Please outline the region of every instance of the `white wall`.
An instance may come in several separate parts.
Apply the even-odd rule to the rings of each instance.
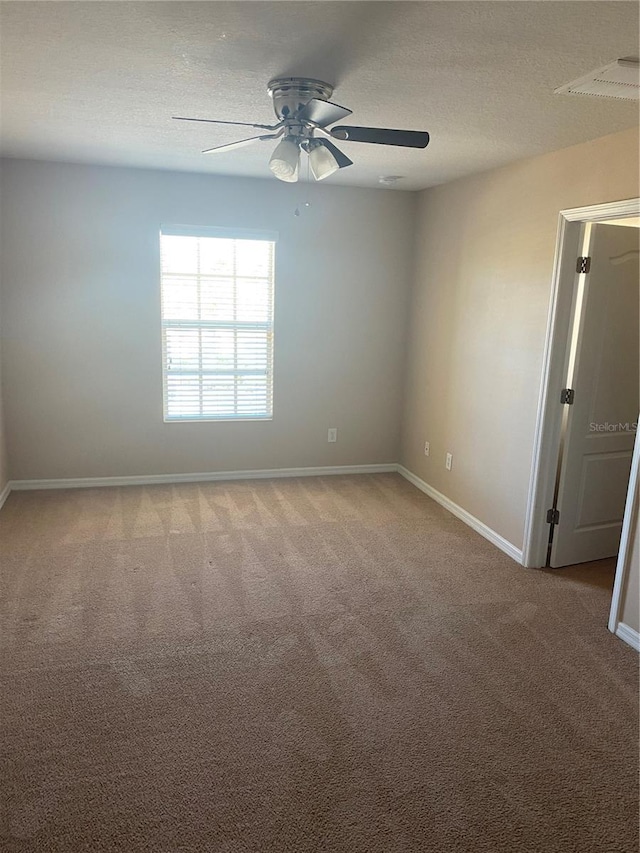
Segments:
[[[305,198],[305,187],[252,179],[228,179],[204,175],[8,160],[2,164],[2,277],[3,285],[2,352],[5,383],[5,417],[13,479],[63,478],[395,462],[399,451],[403,358],[413,230],[414,195],[403,192],[310,186],[311,207],[297,219],[293,210]],[[158,233],[161,223],[210,225],[279,231],[276,266],[274,418],[272,422],[164,424],[162,414]],[[339,427],[338,443],[327,444],[327,427]]]

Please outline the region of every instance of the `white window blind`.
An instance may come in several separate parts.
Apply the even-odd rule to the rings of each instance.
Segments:
[[[189,233],[187,229],[168,231],[163,230],[161,237],[161,273],[164,409],[165,420],[267,419],[272,417],[274,240],[239,238],[199,229]]]

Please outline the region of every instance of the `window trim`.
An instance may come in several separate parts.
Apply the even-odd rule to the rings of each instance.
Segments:
[[[236,228],[229,228],[216,226],[190,225],[160,225],[159,236],[168,236],[207,237],[238,240],[260,240],[277,243],[279,238],[278,232],[273,231]]]
[[[275,275],[277,247],[279,232],[251,229],[196,225],[161,225],[158,232],[158,245],[161,252],[162,236],[178,236],[240,240],[263,241],[273,243],[272,317],[271,328],[273,338],[275,325]],[[274,417],[274,349],[272,343],[271,372],[271,415],[243,417],[235,414],[229,416],[211,417],[190,416],[180,417],[167,417],[168,404],[165,359],[165,320],[162,309],[162,260],[159,254],[159,291],[162,395],[163,417],[163,424],[235,423],[272,422]]]

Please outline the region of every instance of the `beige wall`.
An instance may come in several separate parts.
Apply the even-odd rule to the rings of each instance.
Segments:
[[[4,417],[3,394],[2,371],[2,355],[1,336],[0,339],[0,497],[6,486],[9,479],[9,466],[6,443]],[[0,301],[0,329],[1,327],[1,310],[2,306]]]
[[[621,622],[640,634],[640,584],[639,580],[640,570],[640,529],[638,523],[638,512],[633,525],[631,553],[623,590],[623,601],[621,613]]]
[[[407,468],[518,547],[522,547],[526,505],[559,210],[638,196],[638,132],[631,130],[422,192],[418,205],[416,269],[411,303],[401,461]],[[444,465],[445,452],[453,452],[453,470],[447,473]],[[431,442],[431,457],[423,456],[424,441]]]
[[[86,477],[396,462],[399,450],[402,379],[415,195],[403,192],[310,186],[311,207],[297,219],[293,210],[305,197],[305,187],[266,181],[218,178],[204,175],[5,160],[3,167],[2,227],[3,333],[6,420],[13,479]],[[274,418],[272,422],[164,424],[162,414],[158,233],[161,224],[206,224],[279,231],[276,280]],[[327,427],[339,427],[338,443],[327,444]]]
[[[634,461],[636,466],[631,475],[636,484],[633,502],[630,542],[630,548],[628,554],[622,592],[620,615],[620,621],[636,632],[640,633],[640,515],[638,484],[638,458],[636,454]]]
[[[5,424],[3,400],[4,395],[3,391],[2,370],[2,308],[1,285],[0,288],[0,496],[1,496],[9,480],[9,463],[7,449]],[[1,198],[1,180],[0,178],[0,200]],[[2,253],[0,244],[0,258]]]

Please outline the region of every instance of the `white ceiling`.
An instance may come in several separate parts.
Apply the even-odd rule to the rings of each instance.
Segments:
[[[552,95],[554,88],[616,58],[638,56],[638,4],[634,2],[529,2],[430,2],[173,2],[5,2],[1,4],[1,143],[4,156],[162,168],[270,178],[267,166],[271,142],[216,155],[201,155],[199,150],[249,135],[240,128],[173,122],[171,114],[270,123],[273,115],[265,84],[274,76],[303,75],[323,79],[337,86],[333,99],[355,111],[347,123],[430,131],[433,140],[425,151],[342,142],[342,147],[356,163],[327,180],[331,183],[376,187],[379,175],[403,175],[396,188],[417,189],[628,128],[638,123],[637,104],[612,100]]]

